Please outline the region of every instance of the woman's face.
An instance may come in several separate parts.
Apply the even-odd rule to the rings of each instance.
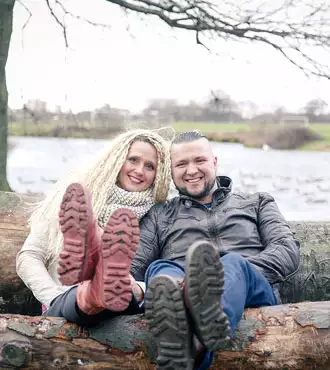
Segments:
[[[130,148],[125,162],[120,171],[118,178],[118,186],[127,191],[132,192],[139,192],[147,190],[153,183],[156,175],[157,165],[157,152],[153,145],[147,142],[141,141],[134,141]]]

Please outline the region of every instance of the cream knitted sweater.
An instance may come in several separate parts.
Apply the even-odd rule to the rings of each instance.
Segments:
[[[58,257],[48,261],[49,251],[47,247],[49,242],[45,230],[47,230],[46,224],[42,222],[31,228],[31,232],[18,254],[16,260],[16,271],[27,287],[31,290],[38,301],[48,307],[55,298],[66,291],[72,286],[64,286],[60,283],[57,272],[58,262]],[[139,220],[144,216],[154,203],[152,199],[152,188],[142,192],[127,192],[115,186],[107,202],[98,219],[99,225],[103,228],[108,219],[115,209],[122,207],[130,208],[137,216]],[[137,282],[144,292],[145,286],[143,282]]]

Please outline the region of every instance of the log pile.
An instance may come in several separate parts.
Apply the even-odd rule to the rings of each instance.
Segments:
[[[1,279],[0,286],[0,368],[51,369],[154,369],[154,361],[156,354],[156,348],[142,315],[120,316],[104,322],[94,328],[80,328],[62,319],[36,316],[23,315],[40,315],[40,306],[17,276],[15,270],[15,257],[28,233],[27,220],[36,199],[9,193],[0,193],[0,251],[2,258],[0,264]],[[302,259],[298,274],[280,288],[283,302],[291,302],[278,306],[246,310],[229,347],[217,352],[212,369],[247,369],[251,370],[276,369],[289,370],[330,369],[330,223],[291,223],[301,243]]]

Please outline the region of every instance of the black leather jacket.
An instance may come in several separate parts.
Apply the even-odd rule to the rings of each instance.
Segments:
[[[146,270],[150,263],[158,259],[168,259],[184,265],[187,250],[194,242],[204,240],[211,242],[218,248],[221,256],[233,252],[238,253],[249,260],[266,278],[272,284],[282,282],[296,271],[300,260],[300,246],[278,208],[273,197],[266,193],[257,193],[250,195],[231,192],[232,182],[230,178],[222,176],[218,179],[218,188],[213,195],[212,208],[208,208],[194,199],[182,195],[172,199],[163,204],[155,205],[141,221],[140,238],[140,244],[132,264],[131,272],[135,279],[143,281]]]

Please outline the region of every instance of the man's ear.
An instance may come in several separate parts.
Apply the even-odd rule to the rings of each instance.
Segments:
[[[217,165],[217,156],[214,156],[213,163],[214,161],[214,166],[216,169]]]

